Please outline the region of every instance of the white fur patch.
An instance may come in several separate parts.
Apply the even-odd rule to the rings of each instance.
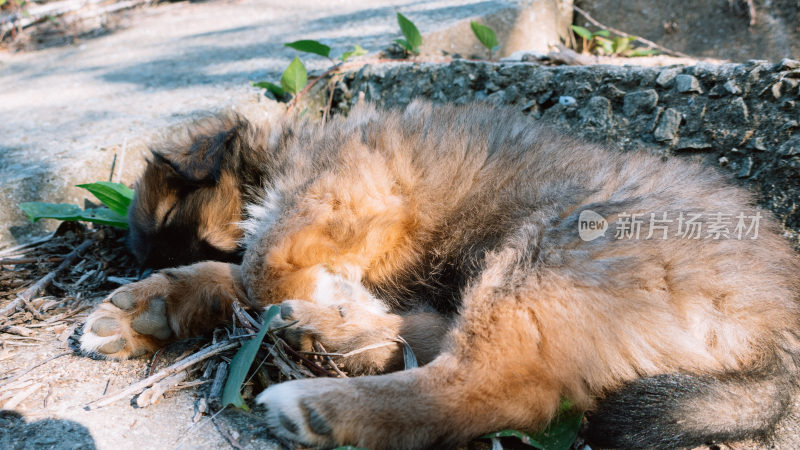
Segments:
[[[321,306],[337,306],[349,302],[354,302],[358,303],[370,312],[378,315],[387,314],[388,310],[385,304],[376,298],[361,284],[350,280],[341,275],[332,273],[321,267],[319,267],[315,285],[312,295],[312,301]]]
[[[87,328],[86,328],[80,340],[80,349],[86,352],[96,352],[98,348],[99,348],[106,344],[119,340],[122,337],[118,334],[102,337],[93,333]]]
[[[246,249],[256,242],[254,241],[259,237],[268,232],[277,220],[281,212],[281,194],[279,189],[272,187],[264,187],[258,201],[245,206],[246,213],[249,218],[237,224],[245,233],[240,242]]]

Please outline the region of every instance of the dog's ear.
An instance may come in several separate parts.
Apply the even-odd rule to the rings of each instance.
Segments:
[[[162,144],[156,149],[151,149],[153,156],[152,163],[169,167],[182,179],[191,183],[214,184],[218,182],[223,169],[235,170],[238,166],[238,162],[241,156],[242,146],[246,144],[249,124],[238,116],[224,116],[202,120],[189,127],[187,132]]]

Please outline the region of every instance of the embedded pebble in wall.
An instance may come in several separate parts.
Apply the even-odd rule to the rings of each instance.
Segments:
[[[560,96],[559,99],[559,104],[563,105],[564,106],[571,106],[576,104],[577,102],[575,98],[570,96]]]

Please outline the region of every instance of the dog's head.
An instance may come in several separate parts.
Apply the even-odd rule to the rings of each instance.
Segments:
[[[237,224],[242,218],[242,210],[246,193],[263,184],[268,127],[252,125],[240,116],[227,114],[197,121],[193,124],[175,131],[170,138],[151,150],[152,155],[142,176],[135,186],[135,195],[129,211],[129,247],[142,265],[155,268],[182,265],[204,260],[240,262],[242,253],[239,243],[242,233]]]

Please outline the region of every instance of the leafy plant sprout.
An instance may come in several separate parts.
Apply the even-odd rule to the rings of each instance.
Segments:
[[[591,53],[608,56],[617,56],[630,57],[649,56],[659,54],[658,50],[653,49],[635,48],[630,44],[638,38],[635,36],[619,36],[611,38],[609,31],[603,29],[593,32],[583,27],[576,25],[572,25],[571,28],[574,33],[581,37],[582,41],[581,49],[582,53]]]
[[[470,25],[472,30],[476,37],[484,47],[486,47],[489,53],[489,60],[493,60],[493,54],[499,47],[498,41],[494,30],[487,26],[471,20]]]

